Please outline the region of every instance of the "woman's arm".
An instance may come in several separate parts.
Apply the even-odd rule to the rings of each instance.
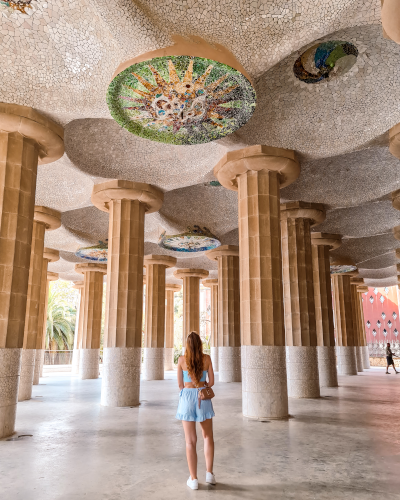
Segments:
[[[212,357],[208,356],[209,360],[208,371],[208,381],[207,385],[211,388],[214,384],[214,373],[211,358]]]
[[[183,375],[181,360],[182,360],[182,356],[180,356],[178,360],[177,373],[177,377],[179,389],[181,390],[184,388]]]

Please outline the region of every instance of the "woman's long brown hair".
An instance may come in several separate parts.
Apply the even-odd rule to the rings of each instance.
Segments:
[[[199,335],[195,332],[191,332],[187,338],[185,354],[185,358],[188,372],[193,382],[197,385],[202,377],[203,371],[203,347],[201,339]]]

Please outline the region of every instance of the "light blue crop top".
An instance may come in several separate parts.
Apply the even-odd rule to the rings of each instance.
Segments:
[[[192,382],[191,378],[187,370],[183,370],[183,380],[185,383],[189,383]],[[207,374],[207,370],[205,370],[204,369],[203,374],[199,382],[205,382],[206,380]]]

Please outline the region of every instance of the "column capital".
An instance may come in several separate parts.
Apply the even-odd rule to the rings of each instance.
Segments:
[[[178,269],[173,273],[176,279],[182,279],[186,277],[193,277],[202,279],[208,277],[209,273],[209,271],[201,269],[190,269],[186,268],[182,269]]]
[[[395,255],[397,259],[400,259],[400,248],[397,248],[395,251]]]
[[[181,291],[182,287],[181,285],[173,284],[166,283],[166,290],[169,291],[174,291],[172,292],[176,293],[180,291]]]
[[[142,183],[124,180],[113,180],[95,185],[92,192],[91,199],[92,203],[100,210],[107,212],[109,211],[109,202],[119,200],[137,200],[146,206],[146,213],[150,213],[157,212],[162,206],[164,198],[164,193],[159,189],[149,184]]]
[[[342,256],[331,256],[330,260],[331,272],[331,276],[339,275],[352,277],[356,277],[359,273],[354,262],[350,257]],[[336,268],[334,272],[332,272],[332,267]]]
[[[368,292],[368,286],[366,285],[359,285],[361,286],[357,286],[357,292],[362,293]]]
[[[61,226],[61,214],[59,211],[42,206],[35,206],[34,215],[34,220],[37,222],[42,222],[45,226],[46,230],[55,230]]]
[[[393,227],[393,234],[395,239],[400,240],[400,225],[398,226]]]
[[[47,275],[47,281],[57,281],[59,279],[59,275],[58,273],[50,272],[48,270]]]
[[[211,288],[218,285],[219,280],[217,279],[206,279],[201,281],[202,285],[208,288]]]
[[[249,171],[258,171],[262,170],[275,171],[279,172],[280,186],[282,188],[290,184],[296,180],[300,174],[300,165],[293,150],[284,149],[261,145],[257,145],[237,150],[228,152],[217,164],[214,168],[214,175],[223,186],[228,189],[237,191],[238,187],[236,177]]]
[[[239,257],[239,248],[238,246],[230,245],[223,245],[208,251],[204,254],[211,260],[216,260],[220,257],[225,256],[234,256]]]
[[[382,26],[384,38],[388,38],[394,41],[399,44],[400,42],[400,31],[399,27],[400,15],[400,8],[399,4],[397,0],[382,0],[381,5],[381,14]]]
[[[107,273],[107,264],[91,263],[77,263],[79,264],[75,264],[75,272],[82,274],[86,272],[99,272],[105,274]]]
[[[351,277],[351,278],[350,282],[352,286],[353,285],[358,286],[364,284],[364,279],[360,277]]]
[[[166,267],[167,268],[173,267],[177,264],[177,259],[173,257],[164,255],[158,255],[151,254],[144,256],[144,266],[153,264],[154,265],[162,265]]]
[[[280,205],[281,215],[281,220],[290,219],[307,219],[311,220],[311,225],[317,225],[321,223],[325,220],[326,216],[324,205],[320,204],[300,201],[294,201],[286,203]]]
[[[15,104],[0,103],[0,130],[9,133],[17,132],[26,138],[34,140],[38,146],[38,150],[39,164],[45,164],[53,162],[62,157],[64,153],[64,131],[62,127],[46,117],[29,107]]]
[[[43,258],[49,261],[50,262],[55,262],[59,260],[59,251],[54,249],[48,248],[45,247],[44,249]]]
[[[77,281],[79,282],[74,282],[74,285],[71,287],[78,290],[82,290],[84,286],[84,281]]]
[[[400,274],[400,264],[399,262],[396,266],[398,274],[399,272]]]
[[[318,232],[311,232],[311,241],[312,245],[319,246],[329,246],[331,251],[332,250],[339,248],[342,242],[342,236],[337,234],[333,234]]]

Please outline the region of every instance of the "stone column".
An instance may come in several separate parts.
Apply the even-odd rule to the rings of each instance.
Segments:
[[[36,355],[34,376],[33,381],[33,385],[38,385],[40,376],[42,375],[42,369],[44,361],[44,353],[46,336],[47,322],[48,289],[49,286],[48,267],[49,262],[55,262],[59,260],[59,251],[54,249],[44,248],[42,265],[42,269],[40,291],[40,299],[38,321],[38,331],[36,341]],[[58,274],[54,273],[49,273],[55,275],[56,277],[50,280],[58,280]]]
[[[97,379],[99,376],[99,366],[100,346],[101,326],[104,276],[107,272],[107,265],[96,263],[80,263],[75,265],[75,271],[84,275],[83,303],[82,316],[83,316],[82,327],[81,347],[79,357],[79,375],[81,379]]]
[[[310,226],[321,223],[325,218],[325,211],[323,205],[301,202],[289,202],[281,206],[282,257],[283,265],[283,283],[286,341],[286,358],[288,382],[288,396],[296,398],[316,398],[320,396],[314,294],[311,235]]]
[[[363,359],[362,336],[362,328],[358,294],[357,287],[363,284],[363,279],[355,277],[356,278],[351,278],[351,289],[352,303],[353,317],[354,337],[355,351],[356,355],[357,371],[362,373],[363,369]]]
[[[31,249],[30,264],[27,299],[25,322],[23,347],[21,361],[21,371],[19,388],[18,393],[18,402],[31,399],[35,368],[36,361],[37,363],[37,370],[40,370],[40,364],[42,352],[41,350],[36,351],[37,336],[42,336],[38,329],[42,323],[39,319],[42,272],[43,262],[44,243],[45,231],[57,229],[61,224],[61,216],[60,212],[44,207],[38,206],[35,207]]]
[[[92,202],[98,209],[109,212],[108,260],[106,305],[106,317],[104,337],[104,347],[101,404],[105,406],[133,406],[139,404],[143,306],[144,225],[145,213],[151,213],[159,210],[163,201],[163,194],[159,189],[147,184],[128,181],[115,180],[99,184],[94,187],[92,195]]]
[[[227,153],[214,168],[214,174],[222,185],[228,189],[238,191],[239,237],[240,262],[240,304],[242,347],[242,381],[243,413],[246,417],[261,420],[288,417],[288,409],[284,322],[283,303],[280,216],[280,188],[288,185],[299,176],[300,168],[293,151],[258,145]]]
[[[30,108],[13,104],[0,103],[0,438],[10,435],[14,432],[20,373],[21,351],[23,346],[31,248],[37,171],[38,163],[50,163],[62,157],[64,149],[62,128]]]
[[[72,364],[72,374],[79,374],[79,363],[80,353],[82,341],[83,320],[84,302],[84,281],[74,282],[73,288],[79,290],[80,298],[76,316],[73,353]]]
[[[206,256],[211,260],[216,260],[218,264],[218,347],[219,382],[241,382],[241,350],[240,327],[240,291],[239,268],[239,247],[229,245],[225,245],[206,252]]]
[[[354,343],[354,333],[352,305],[351,286],[350,281],[352,273],[336,273],[332,275],[332,281],[334,305],[334,313],[337,339],[336,340],[336,347],[338,370],[338,375],[357,375],[357,370],[356,355]]]
[[[178,285],[172,284],[166,284],[166,301],[165,314],[166,312],[165,321],[165,358],[164,371],[170,371],[174,369],[174,299],[175,293],[179,292],[182,287]]]
[[[320,387],[338,387],[335,347],[332,295],[332,291],[330,273],[330,268],[329,251],[339,247],[341,243],[341,235],[322,233],[315,232],[311,234],[314,289],[315,314],[316,320],[318,364]]]
[[[362,295],[366,292],[368,292],[368,286],[364,285],[358,285],[357,288],[358,300],[358,304],[360,311],[360,319],[362,331],[361,332],[361,345],[362,349],[363,365],[364,370],[366,369],[370,369],[370,364],[369,351],[366,338],[365,323]]]
[[[218,279],[207,279],[202,281],[203,286],[207,287],[211,289],[211,342],[210,340],[211,348],[211,359],[213,367],[214,372],[219,372],[218,353],[218,291]]]
[[[183,335],[182,344],[184,353],[186,346],[186,340],[188,335],[193,331],[200,334],[200,280],[207,277],[210,273],[208,271],[200,269],[179,269],[173,273],[175,277],[183,280]]]
[[[165,272],[167,268],[172,267],[176,265],[177,259],[173,257],[160,255],[147,255],[143,258],[146,269],[146,297],[145,312],[146,320],[145,325],[144,348],[144,366],[143,374],[145,380],[164,380],[164,356],[165,334],[165,305],[166,295]]]

